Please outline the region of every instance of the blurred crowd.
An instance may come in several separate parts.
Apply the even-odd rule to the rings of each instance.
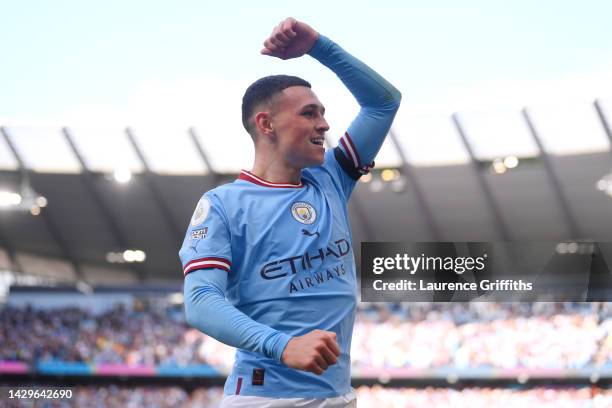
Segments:
[[[410,408],[425,407],[448,408],[487,408],[494,407],[517,408],[527,407],[550,408],[602,408],[612,406],[612,390],[585,387],[581,388],[575,387],[558,388],[542,387],[527,389],[495,388],[467,388],[460,390],[448,388],[385,388],[378,386],[372,387],[361,387],[357,388],[358,402],[359,407],[394,408]]]
[[[4,344],[0,351],[0,360],[37,361],[59,360],[70,362],[106,363],[111,364],[146,365],[174,364],[178,365],[199,364],[214,364],[217,350],[222,345],[215,341],[215,347],[211,348],[213,341],[196,330],[188,327],[182,319],[177,318],[172,314],[147,309],[138,311],[119,306],[98,316],[80,308],[69,308],[50,310],[34,309],[30,307],[22,309],[7,307],[0,312],[0,344]],[[222,346],[225,357],[233,360],[233,351]]]
[[[462,368],[483,367],[506,368],[576,368],[612,365],[612,303],[427,303],[381,304],[361,303],[358,310],[351,351],[354,368],[387,368],[392,367],[433,368],[447,367]],[[234,350],[186,325],[181,310],[144,308],[133,309],[119,306],[96,316],[84,309],[72,308],[48,310],[6,307],[0,311],[0,360],[32,362],[54,360],[137,365],[168,365],[209,364],[228,370],[233,362]]]
[[[426,368],[452,367],[459,368],[483,367],[498,368],[580,368],[594,365],[601,366],[612,363],[612,303],[488,303],[480,302],[468,304],[410,304],[382,305],[362,304],[357,318],[352,347],[352,360],[355,367],[403,367]]]
[[[506,388],[467,388],[461,389],[439,388],[384,388],[379,386],[369,387],[363,386],[356,389],[358,406],[364,408],[419,408],[424,407],[451,408],[487,408],[494,407],[517,408],[531,407],[546,408],[602,408],[612,406],[612,389],[603,389],[592,387],[575,387],[567,386],[559,388],[542,387],[518,389]],[[145,387],[127,388],[112,386],[98,387],[76,387],[72,400],[42,402],[40,399],[36,404],[20,405],[16,401],[0,400],[0,405],[4,407],[30,407],[51,408],[86,407],[96,408],[113,407],[138,408],[142,407],[155,408],[211,408],[219,406],[222,395],[222,389],[217,387],[211,388],[199,388],[190,393],[179,387]]]

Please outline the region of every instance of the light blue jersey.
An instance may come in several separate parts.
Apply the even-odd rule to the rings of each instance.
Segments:
[[[245,395],[294,397],[299,395],[316,393],[321,396],[333,396],[350,391],[349,354],[357,296],[356,274],[347,208],[347,200],[355,183],[341,168],[330,150],[323,166],[303,170],[301,185],[280,185],[264,181],[246,171],[233,183],[221,186],[205,194],[204,199],[210,203],[208,214],[201,224],[190,225],[191,246],[188,252],[185,272],[208,265],[229,269],[226,294],[228,301],[239,310],[256,321],[290,336],[300,336],[316,329],[336,332],[341,352],[337,365],[333,365],[321,376],[292,369],[275,360],[250,351],[238,350],[234,367],[226,383],[225,393]],[[258,369],[261,374],[261,385],[257,385]]]
[[[197,205],[180,252],[185,277],[185,305],[188,322],[211,336],[238,348],[235,364],[225,386],[224,394],[284,398],[325,398],[338,396],[350,392],[350,345],[358,297],[356,272],[347,205],[357,179],[373,165],[372,161],[387,133],[399,105],[400,93],[377,74],[327,38],[321,36],[309,54],[333,70],[354,94],[362,109],[335,149],[326,152],[323,165],[302,170],[301,181],[298,185],[271,183],[243,170],[235,182],[218,187],[206,193]],[[336,364],[330,366],[321,376],[287,367],[281,361],[282,351],[291,337],[303,335],[315,329],[335,332],[341,353]]]

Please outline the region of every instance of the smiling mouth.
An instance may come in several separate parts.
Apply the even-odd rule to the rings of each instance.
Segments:
[[[310,139],[310,142],[315,145],[317,145],[323,147],[324,143],[324,138],[320,137],[322,138],[318,138]]]

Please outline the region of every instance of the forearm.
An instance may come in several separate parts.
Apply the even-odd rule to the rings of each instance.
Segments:
[[[238,310],[225,299],[225,289],[227,282],[227,272],[217,269],[207,269],[192,272],[186,276],[184,286],[185,309],[187,322],[192,326],[223,343],[238,348],[260,353],[281,362],[282,353],[287,343],[292,337],[255,321]]]
[[[343,49],[337,44],[323,35],[319,35],[319,38],[313,47],[308,53],[314,58],[332,70],[340,79],[355,97],[361,107],[366,107],[383,110],[397,108],[401,99],[401,93],[391,84],[376,72],[361,61],[350,54]]]
[[[355,167],[360,168],[371,163],[383,142],[388,132],[400,104],[401,94],[394,86],[365,64],[345,51],[338,45],[321,34],[309,54],[334,72],[354,96],[361,107],[359,114],[351,124],[347,131],[350,136],[346,142],[342,141],[341,145],[349,159],[353,159]],[[351,149],[352,143],[355,151],[346,151]]]

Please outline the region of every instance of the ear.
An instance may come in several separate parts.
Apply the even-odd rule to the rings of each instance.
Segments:
[[[274,127],[271,120],[271,116],[270,112],[266,111],[260,111],[255,114],[254,119],[255,126],[259,134],[270,137],[274,137]]]

